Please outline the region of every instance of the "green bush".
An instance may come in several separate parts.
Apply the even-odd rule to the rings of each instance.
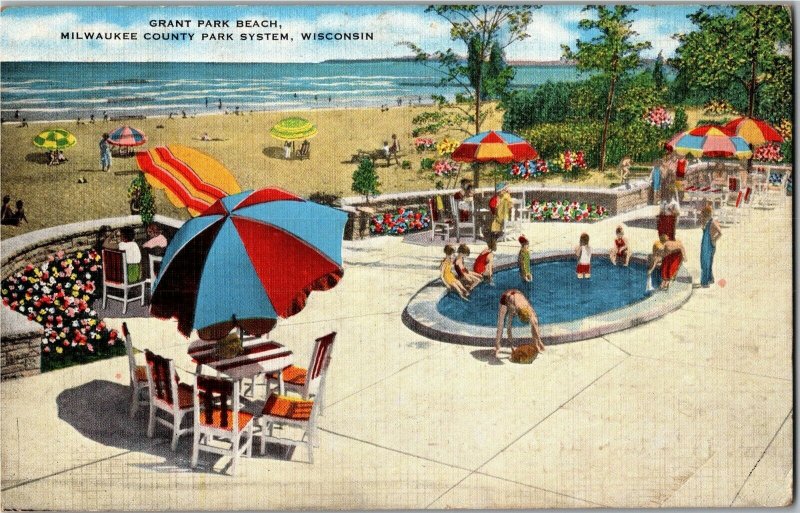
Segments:
[[[504,102],[505,112],[503,118],[503,130],[514,132],[542,123],[551,123],[562,122],[567,119],[570,102],[570,96],[574,88],[574,84],[563,82],[554,83],[549,81],[532,89],[514,91]]]
[[[677,108],[675,112],[672,130],[675,134],[676,133],[684,131],[688,129],[688,116],[683,108]]]
[[[156,212],[155,201],[150,184],[147,181],[143,173],[139,172],[129,186],[128,190],[130,210],[132,214],[139,214],[144,225],[148,225],[152,222]]]
[[[431,170],[433,167],[434,162],[435,164],[435,159],[426,157],[421,160],[420,166],[422,170]]]
[[[705,125],[725,125],[734,118],[729,117],[725,117],[720,119],[700,119],[696,122],[695,127]]]

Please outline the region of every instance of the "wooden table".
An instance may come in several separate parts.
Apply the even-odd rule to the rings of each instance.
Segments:
[[[282,395],[284,391],[282,371],[293,363],[293,352],[275,341],[267,341],[260,338],[245,338],[242,343],[242,350],[238,355],[231,357],[223,356],[218,353],[216,341],[195,340],[189,345],[188,354],[197,365],[197,371],[198,375],[204,365],[237,381],[263,374],[278,373],[279,377],[279,390]]]

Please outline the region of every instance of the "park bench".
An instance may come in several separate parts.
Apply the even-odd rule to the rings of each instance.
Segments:
[[[372,161],[373,164],[380,160],[385,160],[387,168],[391,164],[391,160],[394,158],[394,154],[387,155],[383,149],[379,149],[368,151],[359,149],[357,152],[352,154],[351,159],[351,163],[358,163],[366,158]],[[398,159],[405,157],[405,153],[401,151],[396,154]]]

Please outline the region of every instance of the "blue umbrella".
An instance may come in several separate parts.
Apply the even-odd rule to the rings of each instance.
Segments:
[[[251,334],[260,335],[268,332],[275,324],[278,317],[289,317],[304,308],[308,295],[314,290],[327,290],[336,285],[343,275],[341,245],[347,215],[339,210],[307,201],[280,189],[269,188],[239,193],[220,199],[199,216],[186,222],[176,234],[167,248],[159,274],[154,280],[150,313],[159,318],[177,318],[179,331],[188,337],[194,328],[203,340],[220,339],[236,326]]]

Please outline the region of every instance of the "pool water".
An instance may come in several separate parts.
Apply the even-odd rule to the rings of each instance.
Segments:
[[[645,266],[631,262],[629,267],[613,266],[607,258],[594,258],[592,262],[592,274],[590,279],[576,279],[576,259],[533,263],[533,283],[522,282],[516,267],[493,273],[493,283],[481,283],[471,292],[468,303],[451,291],[437,303],[437,309],[440,314],[457,321],[480,326],[496,326],[500,297],[505,290],[518,289],[526,295],[534,308],[541,324],[568,322],[624,307],[647,297],[646,286],[647,275]],[[515,317],[514,326],[524,325]],[[659,286],[657,277],[652,285]]]

